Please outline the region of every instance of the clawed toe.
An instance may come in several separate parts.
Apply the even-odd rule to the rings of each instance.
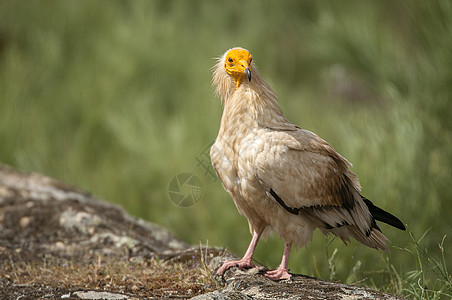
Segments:
[[[269,271],[267,271],[264,275],[265,277],[274,281],[283,280],[291,280],[292,276],[289,272],[288,274],[288,270],[284,268],[277,268],[277,269]]]
[[[229,269],[229,268],[236,267],[240,269],[251,268],[255,267],[255,265],[250,261],[252,260],[248,260],[240,259],[242,260],[237,260],[225,261],[222,266],[218,269],[216,273],[219,275],[222,275],[225,271]]]

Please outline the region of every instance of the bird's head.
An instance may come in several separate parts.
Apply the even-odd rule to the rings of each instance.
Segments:
[[[250,66],[252,61],[252,57],[250,53],[246,50],[242,48],[235,48],[230,50],[226,53],[224,63],[224,67],[226,71],[234,80],[237,89],[245,78],[249,81],[251,81],[251,73]]]

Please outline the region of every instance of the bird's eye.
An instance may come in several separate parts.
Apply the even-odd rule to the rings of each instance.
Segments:
[[[230,56],[228,59],[228,62],[232,63],[233,61],[233,60]]]

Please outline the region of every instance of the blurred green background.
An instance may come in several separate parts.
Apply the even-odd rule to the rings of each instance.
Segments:
[[[420,243],[431,255],[440,257],[439,243],[452,227],[452,1],[442,1],[126,1],[3,1],[0,5],[0,161],[26,171],[40,172],[73,184],[120,205],[133,215],[165,226],[188,243],[222,246],[239,255],[243,254],[250,240],[246,219],[240,216],[226,192],[197,162],[196,157],[210,163],[202,153],[214,140],[218,131],[222,108],[211,87],[211,70],[216,58],[234,45],[249,49],[262,75],[278,94],[281,106],[289,120],[320,135],[354,164],[353,170],[360,176],[364,195],[403,220],[417,239],[428,231]],[[419,267],[419,261],[403,248],[412,246],[410,234],[382,225],[382,229],[392,242],[390,256],[354,243],[346,247],[339,239],[326,238],[317,231],[312,243],[301,250],[292,252],[290,267],[293,272],[351,283],[362,280],[362,284],[384,288],[394,281],[393,271],[404,278]],[[170,180],[183,171],[199,176],[204,191],[199,202],[190,208],[180,208],[169,200],[167,191]],[[275,237],[259,244],[255,259],[272,267],[279,265],[284,242]],[[447,263],[451,269],[452,236],[444,240]]]

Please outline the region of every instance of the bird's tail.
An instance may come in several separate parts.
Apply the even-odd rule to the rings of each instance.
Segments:
[[[338,236],[346,243],[349,241],[350,237],[352,237],[361,243],[369,247],[383,250],[390,253],[387,243],[389,241],[383,233],[379,229],[375,228],[371,229],[368,235],[362,233],[357,227],[353,226],[342,226],[344,227],[335,228],[330,231]]]
[[[345,208],[331,207],[316,207],[305,211],[309,217],[317,223],[320,230],[327,234],[332,233],[338,236],[346,243],[352,237],[363,244],[376,249],[380,249],[389,252],[387,245],[388,240],[383,234],[376,221],[381,221],[402,230],[405,230],[405,226],[398,218],[374,205],[371,201],[361,196],[363,202],[349,210]],[[368,216],[368,219],[362,216]]]
[[[405,230],[406,228],[400,219],[399,219],[390,213],[376,206],[368,199],[361,195],[361,197],[367,206],[369,210],[369,211],[375,220],[380,221],[387,224],[392,226],[401,230]]]

